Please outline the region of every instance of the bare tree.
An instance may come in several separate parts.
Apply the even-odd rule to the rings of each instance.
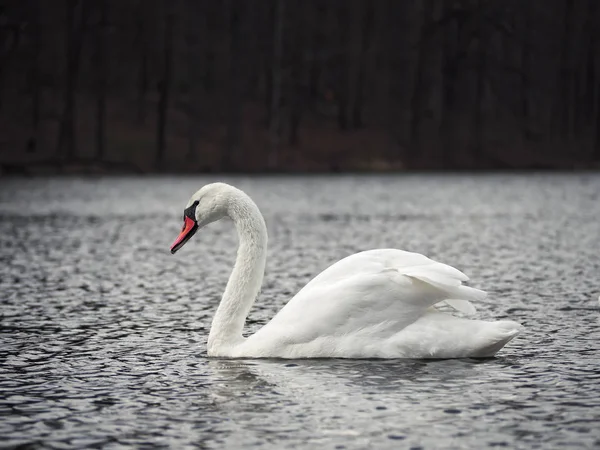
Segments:
[[[27,151],[33,152],[37,149],[39,138],[40,129],[42,88],[41,72],[42,32],[41,9],[40,0],[35,0],[32,5],[32,10],[33,16],[32,20],[33,34],[33,51],[31,59],[30,78],[32,97],[32,112],[31,135],[27,142]]]
[[[575,103],[575,113],[574,120],[575,128],[574,132],[576,136],[584,135],[593,125],[595,96],[596,60],[597,54],[596,43],[596,27],[598,11],[598,2],[592,0],[588,0],[587,4],[584,10],[585,19],[581,33],[580,45],[577,45],[578,53],[577,74],[576,78],[577,84]]]
[[[67,24],[65,39],[67,57],[66,78],[66,84],[64,92],[64,103],[59,134],[57,154],[62,155],[68,159],[73,159],[76,155],[75,124],[75,97],[78,81],[78,77],[80,69],[81,51],[83,43],[89,9],[89,2],[81,0],[66,0]]]
[[[349,83],[349,54],[347,44],[350,33],[350,17],[349,6],[346,2],[334,3],[338,7],[329,11],[331,13],[336,13],[338,22],[337,39],[333,38],[329,40],[336,43],[340,50],[334,53],[334,89],[336,93],[336,97],[338,109],[338,127],[342,130],[348,130],[348,119],[347,115],[348,105]]]
[[[522,23],[521,44],[520,91],[520,118],[524,136],[527,141],[531,136],[530,113],[530,99],[529,99],[531,88],[530,78],[531,78],[531,53],[533,20],[533,14],[534,2],[526,1],[522,3],[522,11],[523,19]]]
[[[588,56],[589,60],[588,65],[588,73],[589,83],[591,87],[591,102],[589,112],[592,134],[591,138],[592,144],[592,160],[600,164],[600,31],[598,27],[600,20],[600,8],[595,0],[589,0],[588,7],[588,13],[591,20],[591,39]]]
[[[564,0],[563,32],[559,65],[559,77],[558,96],[555,115],[559,118],[559,129],[561,138],[565,141],[569,140],[571,136],[572,122],[571,103],[572,89],[572,63],[570,53],[572,45],[573,33],[573,22],[574,0]]]
[[[306,64],[305,51],[307,38],[310,34],[308,18],[311,16],[312,8],[311,2],[304,2],[297,0],[292,4],[294,8],[292,22],[288,27],[293,34],[292,39],[293,41],[291,53],[291,76],[289,81],[290,87],[288,90],[289,102],[289,122],[290,127],[289,136],[289,143],[292,145],[297,145],[299,141],[299,128],[301,119],[306,101],[305,97],[307,85],[306,73],[304,69]]]
[[[147,105],[146,104],[146,98],[148,90],[148,54],[147,31],[147,16],[146,12],[147,4],[147,0],[138,0],[136,19],[136,40],[139,51],[138,82],[137,85],[137,113],[136,115],[138,124],[143,125],[145,121]]]
[[[351,4],[351,21],[353,32],[349,40],[351,61],[349,79],[349,86],[348,117],[350,124],[350,128],[356,129],[362,127],[363,123],[362,116],[362,112],[364,97],[364,89],[366,74],[366,56],[371,37],[373,17],[373,7],[371,2],[366,2],[363,0],[353,0]]]
[[[487,63],[487,57],[486,48],[488,41],[487,33],[483,23],[484,19],[484,15],[483,0],[477,0],[475,16],[475,37],[477,41],[477,48],[475,57],[476,79],[476,84],[475,101],[473,111],[473,122],[472,129],[473,133],[472,150],[473,161],[476,166],[482,163],[484,147],[483,139],[484,133],[484,114],[483,107],[484,103]]]
[[[442,163],[444,167],[453,167],[454,163],[453,152],[454,121],[455,111],[458,70],[460,58],[458,37],[460,24],[454,15],[453,2],[448,1],[444,1],[444,7],[442,15],[444,22],[442,50],[442,74],[440,124],[439,132],[441,141],[442,153]]]
[[[108,24],[108,0],[99,0],[100,15],[99,24],[97,32],[96,54],[96,74],[97,78],[96,82],[97,86],[96,99],[96,159],[100,161],[104,159],[106,147],[106,107],[108,68],[109,60],[107,56]]]
[[[378,102],[382,112],[383,123],[389,136],[390,144],[386,153],[390,161],[403,161],[407,153],[407,148],[403,145],[404,137],[403,117],[406,107],[406,86],[409,82],[412,67],[406,64],[405,59],[411,29],[407,24],[409,15],[408,10],[411,5],[407,2],[391,2],[375,2],[375,19],[376,27],[375,38],[379,45],[379,59],[382,66],[382,73],[374,80],[382,85]]]
[[[243,95],[240,84],[242,75],[240,71],[242,55],[242,11],[245,5],[244,0],[226,0],[223,2],[225,18],[227,24],[228,30],[227,36],[229,41],[227,46],[228,56],[227,60],[228,68],[227,113],[227,129],[226,146],[222,153],[221,163],[222,169],[230,169],[234,168],[235,161],[239,155],[242,138],[243,105],[244,101]]]
[[[202,149],[220,142],[217,156],[201,166],[215,163],[223,170],[244,170],[244,161],[252,161],[253,167],[280,169],[285,148],[295,146],[294,160],[306,159],[326,165],[348,150],[353,155],[347,160],[365,164],[377,159],[406,166],[455,167],[468,164],[475,168],[492,163],[510,167],[538,160],[590,162],[600,156],[600,2],[596,0],[423,0],[419,1],[309,0],[63,0],[53,7],[41,0],[9,1],[0,5],[0,91],[2,122],[2,148],[25,148],[31,151],[51,143],[60,158],[76,158],[78,138],[91,143],[94,158],[107,158],[109,133],[121,149],[134,138],[142,140],[153,135],[157,147],[146,157],[159,168],[168,163],[171,143],[191,163]],[[345,130],[360,129],[357,138],[371,137],[378,144],[363,153]],[[123,156],[144,167],[142,152],[125,149]],[[314,158],[312,152],[328,147],[330,153]],[[131,118],[131,123],[122,123],[122,114]],[[565,145],[556,145],[555,137],[560,137]],[[131,91],[132,97],[116,94]]]
[[[11,61],[16,54],[20,46],[21,38],[21,24],[16,20],[9,16],[5,10],[5,6],[0,4],[0,110],[2,109],[3,103],[3,97],[4,81],[8,70],[11,65]]]
[[[281,109],[282,93],[283,71],[283,34],[285,14],[284,13],[284,0],[275,0],[273,44],[272,84],[271,109],[269,129],[271,148],[270,148],[268,164],[269,168],[276,168],[279,160],[279,148],[281,132],[281,125],[282,113]]]
[[[420,143],[420,128],[423,111],[423,106],[425,99],[425,91],[426,87],[425,82],[426,59],[430,49],[429,31],[431,27],[433,12],[433,0],[424,0],[422,5],[421,16],[421,30],[414,78],[415,80],[410,105],[411,112],[410,131],[410,139],[411,145],[415,151],[420,152],[421,148]]]
[[[171,5],[169,5],[166,12],[164,34],[164,47],[163,72],[159,87],[158,117],[157,130],[157,140],[156,169],[160,170],[164,167],[166,148],[168,110],[171,84],[173,61],[173,38],[174,16],[173,10]]]
[[[320,84],[323,68],[322,54],[325,43],[325,25],[328,12],[328,2],[320,1],[305,2],[309,11],[308,14],[308,26],[310,26],[310,43],[308,51],[309,58],[308,67],[308,95],[309,99],[308,106],[313,113],[316,109],[316,105],[320,96]]]
[[[187,100],[188,142],[188,148],[186,160],[190,162],[195,160],[199,124],[200,120],[200,100],[201,81],[200,60],[204,55],[203,48],[206,44],[207,26],[208,28],[206,5],[205,1],[191,0],[187,0],[187,2],[181,4],[187,5],[187,15],[185,37],[187,48],[187,87],[188,91]]]

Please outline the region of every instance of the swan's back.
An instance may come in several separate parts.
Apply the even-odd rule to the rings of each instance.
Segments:
[[[455,308],[466,312],[475,311],[470,302],[485,299],[485,292],[463,285],[469,278],[455,268],[432,260],[423,255],[394,249],[379,249],[362,252],[346,257],[328,268],[312,280],[294,297],[283,308],[268,324],[247,340],[243,348],[245,354],[255,348],[258,357],[263,353],[291,357],[329,356],[340,357],[432,357],[487,356],[478,354],[487,349],[492,349],[502,341],[500,348],[518,332],[518,324],[507,322],[502,326],[502,332],[496,333],[494,323],[462,319],[430,309],[434,305],[445,300]],[[439,338],[448,343],[448,331],[457,337],[453,346],[438,345]],[[473,341],[473,327],[477,327],[478,339]],[[505,331],[507,327],[514,332],[508,339]],[[458,352],[467,354],[451,356],[446,354]]]

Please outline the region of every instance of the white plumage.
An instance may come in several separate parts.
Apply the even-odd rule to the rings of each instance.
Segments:
[[[443,303],[466,314],[473,314],[476,310],[470,302],[484,299],[487,293],[463,284],[469,277],[453,267],[432,260],[423,255],[395,249],[378,249],[361,252],[342,259],[315,277],[289,301],[271,321],[247,339],[242,336],[244,322],[261,286],[266,258],[267,234],[263,217],[254,202],[240,190],[221,182],[205,186],[193,195],[188,204],[189,209],[196,201],[195,220],[199,228],[225,216],[231,217],[236,225],[240,241],[236,263],[213,321],[208,341],[208,355],[221,357],[338,358],[452,358],[492,356],[518,334],[521,326],[513,321],[490,322],[457,317],[436,309]],[[173,253],[187,240],[184,230],[173,246]]]

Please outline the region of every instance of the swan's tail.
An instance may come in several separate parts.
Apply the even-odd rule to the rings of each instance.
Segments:
[[[470,356],[474,358],[479,358],[492,357],[509,342],[521,332],[522,326],[518,323],[513,321],[505,320],[503,321],[491,322],[479,333],[483,334],[480,337],[484,344],[474,351]]]

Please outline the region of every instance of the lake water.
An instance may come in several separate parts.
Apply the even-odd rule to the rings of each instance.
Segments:
[[[489,291],[489,297],[478,305],[478,317],[515,319],[527,328],[493,359],[429,361],[407,360],[222,360],[206,358],[206,340],[211,320],[235,258],[237,240],[231,224],[219,222],[202,231],[175,256],[168,249],[181,228],[181,213],[191,193],[216,177],[0,178],[0,447],[5,448],[274,448],[352,449],[357,448],[599,448],[600,435],[600,174],[528,175],[445,175],[306,177],[220,177],[248,192],[259,205],[269,227],[270,247],[263,290],[246,324],[250,333],[266,323],[310,278],[344,255],[370,248],[393,247],[419,252],[459,268],[470,276],[472,285]]]

